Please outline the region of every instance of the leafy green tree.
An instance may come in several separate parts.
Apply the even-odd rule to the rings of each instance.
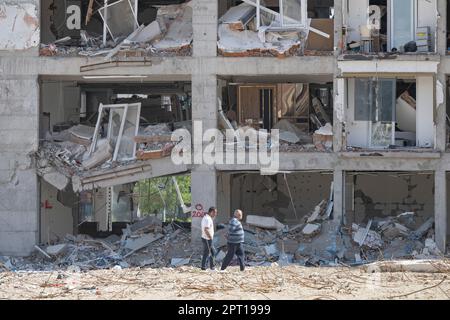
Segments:
[[[166,219],[172,219],[176,216],[185,220],[186,216],[181,209],[175,186],[171,177],[160,177],[141,181],[136,184],[134,189],[134,193],[137,197],[137,201],[142,215],[148,215],[162,213],[164,212],[164,207],[166,210]],[[189,206],[191,202],[191,179],[190,175],[184,175],[175,177],[179,187],[182,198],[186,205]]]

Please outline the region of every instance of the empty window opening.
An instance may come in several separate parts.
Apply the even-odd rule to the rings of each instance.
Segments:
[[[437,12],[437,2],[434,0],[430,1],[426,0],[398,0],[394,1],[382,0],[365,0],[361,1],[351,0],[344,1],[344,18],[346,51],[350,52],[368,54],[384,52],[403,53],[424,53],[435,52],[437,23],[438,19]]]
[[[433,77],[422,79],[417,80],[411,79],[379,78],[356,78],[348,80],[347,118],[345,139],[349,149],[361,148],[380,149],[428,148],[434,148],[434,115],[430,104],[434,103],[433,92]]]
[[[332,83],[274,83],[270,84],[258,83],[237,83],[225,81],[222,84],[222,108],[224,115],[229,121],[235,130],[248,127],[267,130],[276,129],[280,130],[281,151],[332,151],[333,131],[332,125],[333,117],[333,91]]]

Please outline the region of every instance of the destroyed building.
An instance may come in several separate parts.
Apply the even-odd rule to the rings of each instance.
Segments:
[[[217,224],[226,224],[235,208],[244,210],[245,248],[251,265],[299,263],[305,265],[359,264],[381,259],[439,257],[446,253],[449,229],[450,165],[450,106],[448,97],[450,81],[448,0],[349,1],[270,0],[76,1],[29,0],[0,3],[0,239],[0,268],[20,269],[18,257],[33,255],[34,259],[22,264],[51,268],[41,260],[60,266],[85,269],[136,266],[177,266],[198,262],[199,253],[195,251],[201,218],[210,206],[218,207]],[[209,129],[232,130],[239,144],[239,132],[253,128],[266,130],[269,137],[279,129],[279,169],[274,173],[254,164],[174,164],[170,155],[182,141],[172,138],[173,131],[184,128],[196,138]],[[154,178],[162,178],[176,190],[180,215],[186,222],[171,222],[162,213],[142,215],[142,198],[136,185]],[[180,176],[190,176],[190,202],[184,201],[175,182]],[[214,239],[223,259],[225,239],[221,228]],[[194,121],[202,121],[202,130],[195,131]],[[145,200],[161,198],[157,190]]]

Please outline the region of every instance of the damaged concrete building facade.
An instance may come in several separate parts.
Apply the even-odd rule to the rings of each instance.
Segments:
[[[0,2],[0,110],[0,255],[25,256],[34,251],[37,244],[50,244],[68,234],[114,231],[114,222],[131,223],[139,219],[138,204],[122,195],[132,193],[133,183],[150,178],[190,174],[192,202],[190,208],[192,240],[200,238],[199,221],[209,206],[218,206],[218,222],[226,223],[235,209],[242,208],[249,225],[281,231],[284,252],[293,255],[288,259],[300,261],[313,253],[324,261],[369,261],[354,247],[383,248],[385,258],[422,255],[428,246],[416,242],[431,240],[442,253],[446,251],[449,229],[450,163],[450,128],[449,115],[450,61],[447,57],[450,2],[445,0],[262,0],[82,1],[30,0]],[[280,131],[279,172],[265,172],[254,164],[174,165],[169,156],[176,143],[169,138],[176,128],[185,128],[197,136],[209,129],[251,128]],[[191,130],[193,121],[202,121],[202,131]],[[393,249],[409,247],[403,255]]]

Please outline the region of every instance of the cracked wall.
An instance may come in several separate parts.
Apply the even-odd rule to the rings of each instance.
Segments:
[[[38,235],[38,192],[37,179],[31,154],[37,150],[38,144],[38,105],[39,98],[37,77],[13,77],[3,74],[0,78],[0,104],[1,108],[0,119],[0,148],[1,152],[0,161],[0,254],[7,255],[24,255],[32,251]]]
[[[38,15],[38,9],[36,5],[32,3],[26,3],[12,4],[4,3],[0,5],[0,31],[0,50],[24,50],[38,46],[40,39],[40,27]]]
[[[391,173],[368,173],[370,174],[347,175],[347,192],[346,215],[348,224],[354,222],[358,224],[363,224],[376,217],[380,218],[384,218],[406,212],[415,212],[418,224],[422,223],[428,218],[434,216],[434,174],[413,174]]]

